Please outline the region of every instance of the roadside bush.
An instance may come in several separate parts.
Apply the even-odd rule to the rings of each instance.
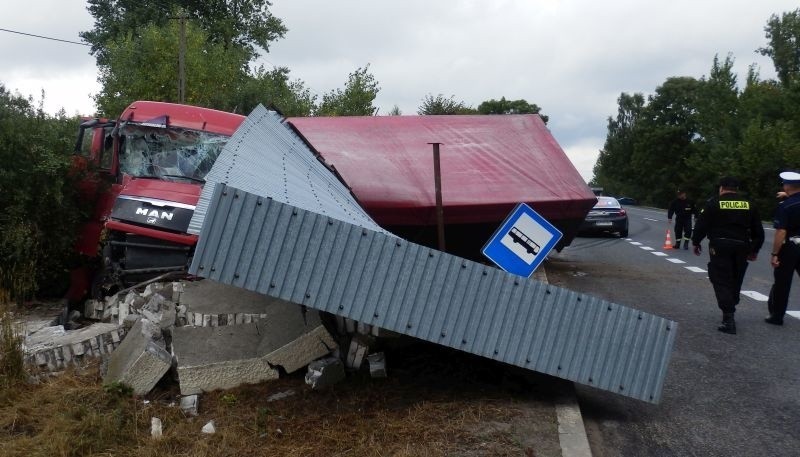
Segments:
[[[40,107],[34,108],[32,99],[12,94],[0,82],[0,288],[10,301],[25,301],[35,296],[58,297],[68,285],[68,272],[78,225],[86,211],[79,206],[76,190],[76,176],[70,176],[71,151],[76,133],[77,119],[68,117],[62,112],[54,116],[47,115]]]

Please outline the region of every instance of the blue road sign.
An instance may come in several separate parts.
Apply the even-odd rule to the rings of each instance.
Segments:
[[[562,236],[561,232],[527,205],[523,203],[519,203],[482,249],[482,253],[499,267],[507,272],[529,278]]]

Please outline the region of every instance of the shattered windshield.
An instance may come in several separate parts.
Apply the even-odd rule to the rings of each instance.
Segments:
[[[224,135],[179,128],[164,128],[131,124],[122,126],[121,133],[122,141],[120,157],[120,167],[121,171],[135,177],[144,177],[170,179],[184,179],[198,182],[202,182],[216,160],[229,137]]]

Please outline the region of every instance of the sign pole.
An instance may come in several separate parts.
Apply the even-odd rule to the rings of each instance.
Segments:
[[[438,237],[438,246],[440,251],[445,251],[445,237],[444,232],[443,209],[441,178],[440,153],[440,143],[430,143],[433,147],[434,173],[436,204],[437,227]]]

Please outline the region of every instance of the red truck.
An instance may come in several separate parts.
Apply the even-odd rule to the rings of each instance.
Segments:
[[[430,141],[443,142],[442,175],[447,252],[480,261],[480,248],[518,202],[526,202],[563,232],[559,248],[569,244],[596,198],[537,115],[508,115],[504,116],[389,116],[288,118],[286,123],[308,147],[344,180],[370,216],[385,229],[418,244],[436,247],[436,212]],[[244,120],[245,116],[192,106],[137,100],[114,121],[94,119],[82,123],[76,149],[76,167],[91,171],[83,192],[96,198],[94,218],[85,225],[77,250],[87,259],[83,267],[74,271],[68,300],[75,305],[89,295],[97,298],[167,273],[185,273],[198,236],[186,233],[206,176],[228,140]]]
[[[128,106],[116,120],[92,119],[81,123],[75,150],[75,167],[89,172],[81,190],[84,197],[95,199],[94,217],[85,224],[79,237],[77,249],[85,260],[81,267],[72,272],[71,287],[67,295],[68,302],[75,304],[89,296],[100,298],[119,289],[165,273],[185,271],[197,237],[186,232],[204,182],[204,178],[229,138],[245,118],[240,115],[199,107],[147,101],[137,101]]]

